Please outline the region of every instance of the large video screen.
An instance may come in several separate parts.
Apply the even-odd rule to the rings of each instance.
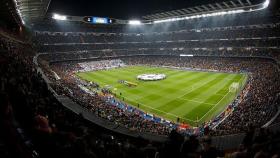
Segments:
[[[97,24],[108,24],[109,23],[109,19],[107,18],[96,17],[92,17],[92,23]]]
[[[112,20],[108,18],[96,17],[84,17],[84,21],[89,23],[98,24],[108,24],[112,23]]]
[[[97,17],[85,17],[83,18],[84,22],[95,24],[109,24],[113,23],[113,20],[109,18]]]

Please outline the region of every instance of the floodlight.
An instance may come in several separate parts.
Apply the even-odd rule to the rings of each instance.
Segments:
[[[180,57],[193,57],[193,54],[180,54]]]
[[[14,0],[15,6],[15,8],[18,14],[23,25],[25,25],[25,20],[24,22],[23,16],[21,12],[20,7],[18,4],[19,4],[18,0]]]
[[[269,6],[270,1],[268,0],[267,0],[263,3],[263,7],[266,8]]]
[[[142,24],[141,21],[137,20],[129,20],[128,23],[130,25],[141,25]]]
[[[241,13],[245,11],[242,9],[238,9],[240,10],[223,11],[211,13],[205,14],[195,15],[183,17],[177,18],[173,18],[160,20],[156,20],[152,23],[160,23],[174,21],[186,20],[191,19],[202,18],[206,17],[217,16],[230,14]]]
[[[52,18],[56,20],[67,20],[67,17],[63,15],[55,14],[53,14]]]

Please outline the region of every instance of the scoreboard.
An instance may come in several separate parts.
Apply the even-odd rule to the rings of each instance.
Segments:
[[[97,17],[85,17],[83,18],[84,22],[95,24],[109,24],[113,23],[113,20],[109,18]]]

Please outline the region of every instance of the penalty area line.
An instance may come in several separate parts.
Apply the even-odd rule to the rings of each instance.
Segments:
[[[216,104],[212,104],[210,103],[204,102],[193,100],[186,99],[180,98],[178,98],[178,99],[187,101],[199,103],[204,104],[210,105],[214,105]]]
[[[209,112],[207,112],[197,121],[199,122],[211,111],[225,98],[230,92],[229,91],[219,100],[220,101],[216,103],[212,108],[207,111]],[[240,82],[242,78],[241,78],[237,81]],[[236,97],[236,96],[235,95],[235,97]]]
[[[199,122],[211,111],[225,98],[229,93],[229,92],[221,98],[215,105],[214,103],[214,106],[205,113],[198,121]]]

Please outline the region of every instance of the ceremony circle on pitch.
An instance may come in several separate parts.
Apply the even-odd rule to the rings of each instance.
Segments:
[[[149,81],[153,81],[162,80],[166,78],[166,75],[164,74],[140,74],[142,75],[138,75],[137,78],[138,80]]]

